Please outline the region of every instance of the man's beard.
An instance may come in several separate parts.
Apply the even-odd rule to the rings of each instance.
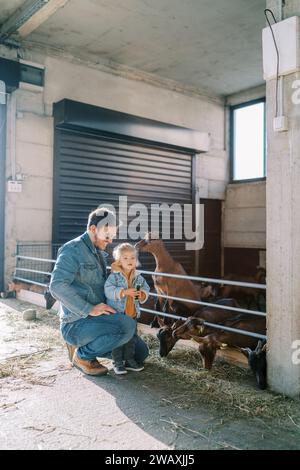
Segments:
[[[104,250],[106,247],[108,243],[104,240],[99,237],[98,236],[97,232],[95,232],[94,237],[94,243],[95,247],[100,248],[98,249]]]

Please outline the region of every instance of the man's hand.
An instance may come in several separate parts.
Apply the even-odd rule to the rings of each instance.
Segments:
[[[89,314],[91,316],[95,317],[103,315],[110,315],[116,313],[116,312],[114,309],[107,305],[103,303],[102,303],[93,307],[93,308]]]

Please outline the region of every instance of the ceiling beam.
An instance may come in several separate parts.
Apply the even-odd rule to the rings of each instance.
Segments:
[[[22,38],[26,37],[46,21],[59,9],[65,6],[70,0],[27,0],[2,26],[0,32],[1,36],[9,37],[10,35],[18,33],[18,35]]]

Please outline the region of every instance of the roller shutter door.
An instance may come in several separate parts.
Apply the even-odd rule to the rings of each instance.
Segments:
[[[192,177],[193,155],[139,144],[128,143],[122,140],[96,136],[88,133],[58,129],[55,132],[54,183],[54,223],[53,242],[58,243],[64,243],[85,231],[88,213],[99,205],[112,204],[118,209],[119,196],[128,196],[128,205],[136,203],[142,203],[149,207],[152,203],[182,204],[192,204],[193,196]],[[176,260],[182,263],[189,273],[194,273],[195,263],[195,252],[185,251],[185,241],[171,241],[166,243],[169,250]],[[154,266],[152,256],[142,256],[143,267],[151,270]]]

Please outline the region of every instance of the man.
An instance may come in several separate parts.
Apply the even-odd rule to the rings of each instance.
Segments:
[[[104,251],[116,236],[117,225],[114,213],[103,207],[90,213],[87,226],[87,231],[82,235],[68,242],[60,248],[55,266],[51,277],[50,290],[53,297],[60,301],[61,333],[67,345],[70,361],[84,373],[90,375],[103,375],[107,373],[108,369],[98,362],[97,357],[110,357],[112,350],[126,344],[133,336],[135,332],[135,323],[129,316],[118,313],[105,303],[104,284],[107,276],[106,261],[107,253]],[[135,345],[135,360],[142,364],[150,352],[141,338],[137,337]]]

